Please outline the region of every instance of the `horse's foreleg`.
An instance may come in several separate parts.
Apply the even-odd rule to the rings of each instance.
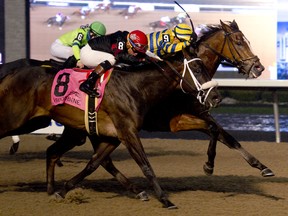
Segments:
[[[135,134],[129,134],[125,133],[126,140],[123,140],[123,143],[127,148],[129,152],[133,159],[134,159],[141,169],[143,173],[149,181],[153,186],[155,192],[158,199],[163,205],[163,207],[165,207],[171,209],[178,208],[170,201],[169,200],[167,194],[165,194],[159,184],[155,174],[149,162],[142,145],[139,137]]]
[[[230,148],[235,150],[241,154],[243,158],[247,161],[250,166],[256,168],[260,170],[263,177],[267,177],[274,176],[274,173],[268,168],[264,165],[257,159],[242,147],[239,142],[237,142],[233,136],[232,136],[221,127],[218,128],[222,131],[220,131],[218,140]]]
[[[125,188],[135,194],[137,198],[141,199],[143,201],[147,201],[149,200],[148,196],[146,192],[137,188],[136,185],[132,184],[114,165],[110,157],[107,157],[101,164],[103,168],[113,176],[115,177],[117,181],[121,183]]]
[[[60,191],[56,193],[56,196],[64,198],[68,192],[72,189],[81,181],[87,176],[94,172],[101,164],[102,161],[107,157],[117,148],[120,143],[113,142],[115,143],[111,144],[110,142],[101,142],[93,155],[91,159],[86,166],[81,172],[65,183],[64,188]]]
[[[208,161],[205,163],[203,167],[205,174],[210,175],[212,175],[214,170],[214,162],[216,155],[216,151],[217,141],[219,133],[217,123],[216,125],[210,115],[204,115],[200,118],[196,116],[188,114],[181,114],[183,115],[178,115],[173,117],[170,121],[170,129],[172,132],[183,131],[199,130],[206,133],[210,136],[210,140],[207,152],[208,157]]]
[[[211,123],[208,130],[209,131],[210,139],[210,140],[207,152],[208,157],[208,161],[204,164],[203,168],[206,175],[212,175],[214,170],[214,163],[216,155],[217,140],[218,140],[219,133],[217,125]]]

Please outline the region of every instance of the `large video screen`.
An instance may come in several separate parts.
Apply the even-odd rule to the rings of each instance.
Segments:
[[[277,27],[277,79],[288,79],[288,22],[278,22]]]
[[[3,64],[4,62],[4,57],[3,55],[5,50],[4,49],[4,41],[5,43],[4,39],[5,35],[3,34],[5,33],[4,28],[4,7],[1,7],[0,10],[0,64]],[[0,5],[4,5],[4,0],[0,0]]]
[[[111,2],[107,0],[101,1],[80,1],[72,0],[68,1],[52,0],[33,0],[30,6],[30,48],[31,58],[45,60],[53,58],[50,53],[50,46],[61,35],[82,25],[88,24],[96,20],[103,22],[107,28],[107,33],[111,33],[119,30],[133,30],[138,29],[148,33],[155,31],[162,30],[164,27],[160,25],[153,27],[153,23],[162,23],[184,12],[172,1],[158,1],[154,0],[137,1],[133,2],[120,0]],[[193,21],[195,27],[204,24],[220,24],[220,20],[225,21],[231,21],[235,20],[246,37],[250,41],[254,54],[258,56],[265,67],[265,70],[259,78],[262,79],[282,79],[283,75],[278,75],[277,70],[276,50],[277,32],[277,7],[274,7],[274,0],[262,2],[262,4],[247,2],[236,0],[227,5],[225,0],[217,1],[213,4],[206,0],[191,2],[187,0],[178,1],[189,14]],[[237,68],[221,66],[218,69],[219,73],[226,78],[234,78],[237,73]],[[56,21],[58,14],[64,15],[65,19],[62,23]],[[108,8],[103,7],[110,3],[114,3]],[[130,13],[132,10],[137,12]],[[185,22],[189,23],[188,18]]]

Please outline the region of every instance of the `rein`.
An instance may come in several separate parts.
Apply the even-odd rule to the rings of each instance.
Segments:
[[[232,32],[231,33],[227,32],[223,29],[221,30],[224,31],[224,41],[220,52],[219,52],[213,48],[208,44],[207,43],[203,43],[204,46],[209,49],[215,54],[222,57],[225,60],[231,63],[236,66],[236,68],[240,69],[242,66],[243,62],[250,60],[255,58],[256,61],[260,59],[255,55],[251,57],[245,58],[247,59],[242,59],[241,55],[240,54],[235,47],[235,46],[232,42],[230,36],[235,33],[240,32],[241,32],[240,30]],[[222,54],[225,46],[226,42],[228,43],[229,50],[233,58],[234,59],[229,59]],[[240,61],[237,61],[237,59],[232,51],[232,47],[240,58]],[[254,62],[249,69],[249,73],[255,63],[256,62]]]
[[[182,75],[179,73],[169,61],[165,61],[172,70],[180,79],[180,87],[183,93],[187,93],[183,88],[183,83],[185,83],[189,88],[193,90],[193,88],[189,82],[184,78],[187,70],[185,69],[188,69],[189,73],[198,92],[197,97],[196,97],[201,104],[204,105],[211,91],[214,87],[218,86],[218,84],[216,81],[212,80],[205,83],[201,85],[193,73],[193,72],[189,66],[189,64],[190,62],[198,60],[199,61],[203,61],[199,58],[194,58],[189,60],[189,61],[185,58],[183,63],[184,65],[184,67]],[[204,91],[208,89],[208,91],[206,92]]]

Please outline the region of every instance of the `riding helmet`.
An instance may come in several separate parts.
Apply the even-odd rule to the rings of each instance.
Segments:
[[[184,23],[183,23],[176,25],[174,29],[175,36],[180,40],[182,40],[189,41],[191,37],[193,31],[192,30],[190,26]]]
[[[104,36],[106,33],[106,28],[104,24],[98,21],[94,21],[96,22],[91,23],[90,27],[90,31],[96,35],[99,36]]]
[[[135,31],[131,31],[128,35],[128,40],[132,47],[137,51],[141,53],[145,53],[147,51],[148,45],[148,41],[147,37],[145,33],[139,30],[133,30]]]

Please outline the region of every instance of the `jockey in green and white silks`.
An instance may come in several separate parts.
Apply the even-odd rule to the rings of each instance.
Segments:
[[[89,40],[93,38],[98,36],[102,36],[106,34],[106,27],[100,22],[94,22],[90,25],[86,25],[71,31],[59,37],[56,41],[52,43],[50,51],[51,51],[52,56],[53,56],[63,61],[66,61],[69,57],[73,56],[73,57],[77,63],[76,66],[82,68],[84,67],[80,59],[80,49],[87,44]]]

